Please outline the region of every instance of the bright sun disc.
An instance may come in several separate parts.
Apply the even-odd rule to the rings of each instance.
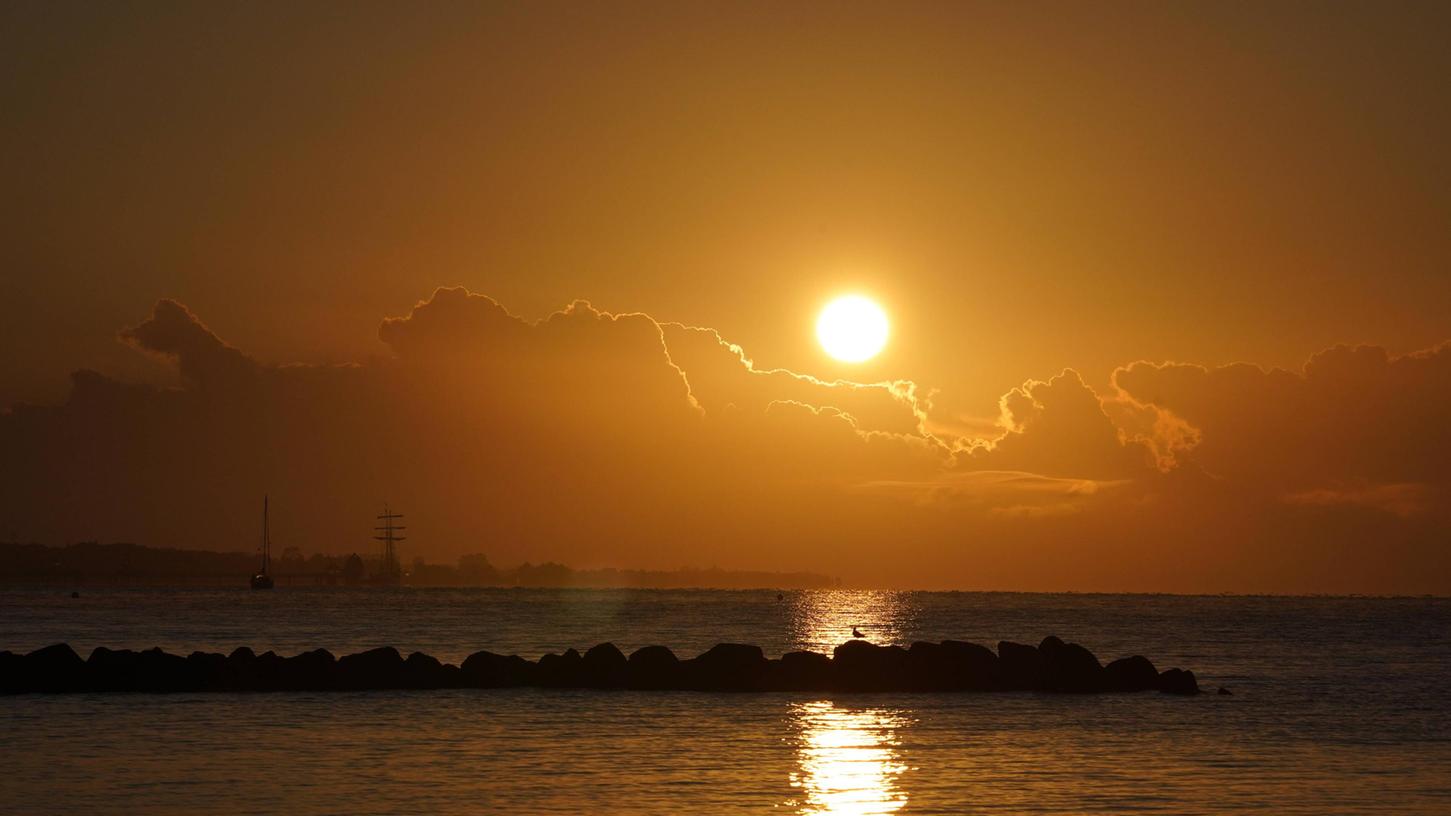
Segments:
[[[816,328],[817,336],[824,350],[835,359],[846,362],[862,362],[878,354],[885,345],[888,335],[888,321],[885,312],[873,301],[857,295],[839,297],[827,304],[818,317]]]

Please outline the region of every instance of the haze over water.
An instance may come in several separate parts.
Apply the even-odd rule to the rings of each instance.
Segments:
[[[1441,688],[1451,664],[1451,601],[1436,598],[1226,597],[858,592],[719,591],[408,589],[393,591],[86,591],[79,600],[51,590],[0,592],[0,646],[19,651],[65,639],[85,655],[93,646],[229,651],[239,644],[289,654],[322,645],[339,655],[380,645],[427,652],[454,663],[480,648],[529,656],[611,640],[625,650],[660,642],[689,657],[720,641],[759,643],[771,657],[798,647],[828,651],[858,626],[873,642],[908,644],[915,639],[1038,640],[1049,632],[1083,643],[1104,660],[1140,652],[1160,665],[1192,668],[1206,689],[1229,686],[1234,696],[974,694],[734,694],[516,690],[324,694],[87,695],[0,698],[11,784],[0,787],[0,810],[9,813],[283,811],[300,813],[495,812],[1069,813],[1073,812],[1438,813],[1451,808],[1451,710]]]

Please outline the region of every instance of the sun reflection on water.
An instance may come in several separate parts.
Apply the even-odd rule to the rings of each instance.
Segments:
[[[796,735],[798,769],[791,774],[790,783],[802,792],[796,803],[801,813],[861,816],[896,812],[906,805],[907,796],[898,779],[908,769],[900,755],[896,731],[905,724],[905,717],[899,712],[881,709],[854,709],[840,706],[828,700],[792,704],[791,722]]]
[[[858,627],[865,639],[878,644],[902,644],[907,632],[911,630],[918,609],[909,593],[886,591],[850,591],[836,590],[799,593],[793,598],[790,618],[791,636],[796,648],[830,654],[835,647],[852,638],[853,627]]]

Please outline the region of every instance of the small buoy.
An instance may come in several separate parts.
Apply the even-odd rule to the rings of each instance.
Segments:
[[[72,599],[76,599],[80,598],[80,596],[79,592],[75,591],[73,591],[70,596]]]
[[[784,598],[783,594],[778,593],[776,596],[776,600],[779,602],[783,600]]]

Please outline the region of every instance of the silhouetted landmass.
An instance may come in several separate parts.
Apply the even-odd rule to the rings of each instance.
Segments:
[[[85,586],[242,586],[257,568],[256,554],[148,547],[135,544],[84,542],[62,547],[0,542],[0,583],[18,585]],[[417,559],[404,571],[403,584],[414,586],[490,586],[623,588],[762,588],[809,589],[836,586],[836,581],[828,576],[805,572],[736,571],[713,568],[668,570],[578,569],[552,562],[497,569],[480,553],[460,557],[456,565],[434,564]],[[305,560],[295,548],[289,548],[271,562],[278,587],[363,584],[380,569],[378,557],[315,554]]]
[[[1037,647],[1000,641],[997,651],[963,641],[917,642],[906,648],[852,640],[837,646],[832,657],[812,652],[791,652],[776,660],[767,659],[758,645],[719,644],[693,659],[681,660],[666,646],[646,646],[627,656],[609,642],[580,653],[572,648],[534,661],[479,650],[457,667],[417,651],[406,658],[389,646],[338,658],[321,648],[288,658],[238,647],[231,655],[196,652],[185,658],[155,649],[143,651],[97,649],[84,661],[66,644],[57,644],[23,655],[0,651],[0,693],[261,691],[539,687],[648,690],[866,692],[979,692],[1016,691],[1085,693],[1157,691],[1188,695],[1200,693],[1193,672],[1174,668],[1160,672],[1143,656],[1126,657],[1103,666],[1087,648],[1049,636]]]

